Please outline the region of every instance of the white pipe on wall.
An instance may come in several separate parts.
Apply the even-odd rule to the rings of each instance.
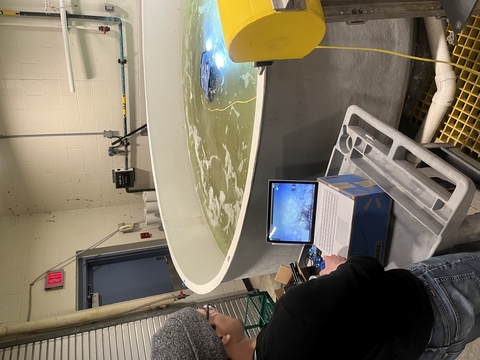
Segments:
[[[74,83],[72,67],[70,49],[68,31],[65,0],[60,0],[59,5],[60,3],[60,16],[62,28],[62,33],[63,37],[64,47],[69,84],[70,92],[75,92],[75,88]]]
[[[416,135],[415,140],[420,143],[430,143],[449,106],[451,105],[454,98],[456,87],[456,78],[452,65],[441,63],[435,63],[435,82],[437,87],[437,91],[434,95],[426,117]],[[433,59],[449,62],[451,62],[450,54],[448,49],[443,26],[441,21],[433,17],[425,18],[424,19],[431,52]]]
[[[67,315],[41,320],[8,325],[4,325],[0,326],[0,338],[5,336],[16,335],[25,335],[51,331],[59,328],[99,321],[108,318],[136,312],[159,308],[159,307],[173,304],[175,300],[175,296],[171,293],[158,295],[99,307],[80,311]]]
[[[49,28],[53,30],[61,30],[62,28],[61,24],[59,25],[54,24],[50,23],[43,24],[23,23],[19,23],[8,21],[9,22],[4,22],[0,23],[0,26],[11,26],[18,27],[39,28]],[[98,32],[98,28],[87,27],[85,26],[74,25],[69,27],[74,27],[75,29],[88,30]]]

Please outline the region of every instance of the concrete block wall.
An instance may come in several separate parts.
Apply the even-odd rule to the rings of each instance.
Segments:
[[[100,135],[86,135],[66,136],[61,134],[101,132],[111,130],[123,135],[118,29],[117,24],[92,21],[69,20],[69,36],[76,93],[69,92],[63,42],[59,19],[13,16],[0,16],[0,135],[8,137],[0,139],[0,324],[22,322],[27,318],[29,284],[42,272],[93,244],[115,230],[122,221],[143,221],[141,194],[129,194],[120,189],[115,189],[112,179],[112,168],[124,168],[124,157],[109,157],[107,151],[111,141]],[[146,123],[141,44],[141,0],[113,0],[107,2],[115,5],[115,13],[104,12],[105,0],[66,0],[69,13],[119,17],[123,20],[127,108],[128,130],[132,130]],[[33,287],[32,306],[32,321],[75,312],[76,280],[76,269],[74,263],[66,267],[65,289],[45,292],[42,280]],[[136,188],[153,187],[150,153],[147,136],[131,137],[130,165],[137,169]],[[186,289],[187,301],[197,302],[245,291],[242,281],[237,280],[219,286],[213,293],[199,296]],[[0,0],[0,10],[44,11],[44,0]],[[139,232],[115,235],[101,246],[135,243],[140,240]],[[111,30],[104,34],[97,29],[101,25],[108,25]],[[13,135],[30,135],[47,134],[43,136],[8,138]],[[163,233],[155,229],[153,239],[163,238]]]
[[[0,242],[0,324],[23,322],[27,320],[29,284],[45,271],[63,261],[75,255],[76,251],[85,249],[102,239],[117,229],[119,223],[130,221],[137,222],[143,219],[143,204],[126,205],[56,212],[45,214],[26,215],[0,218],[1,237]],[[76,264],[73,262],[65,267],[65,285],[63,289],[46,291],[42,280],[33,285],[31,321],[72,313],[76,310]],[[190,295],[186,301],[191,302],[205,302],[211,299],[246,292],[242,280],[236,280],[222,284],[210,294],[198,295],[185,288],[185,293]],[[140,231],[123,234],[119,232],[99,247],[136,243],[144,240],[140,238]],[[149,227],[142,230],[150,232],[152,236],[149,240],[164,239],[164,233],[157,227]]]
[[[76,93],[69,91],[60,19],[16,16],[0,16],[0,136],[45,134],[51,136],[14,138],[0,138],[0,216],[20,215],[106,206],[132,204],[140,201],[140,196],[115,189],[112,179],[112,168],[125,168],[124,156],[108,157],[108,150],[111,140],[99,135],[60,136],[60,134],[100,133],[107,129],[123,135],[123,124],[119,43],[119,33],[117,23],[109,22],[70,20],[69,34]],[[123,40],[126,63],[125,72],[128,132],[146,123],[141,48],[141,0],[123,0],[111,1],[115,6],[115,13],[104,12],[105,1],[97,0],[67,0],[68,11],[77,14],[120,17],[123,22]],[[133,136],[129,164],[137,169],[136,188],[153,187],[148,136]],[[0,9],[44,12],[44,0],[30,0],[26,1],[0,0]],[[104,35],[97,27],[107,24],[111,30]]]

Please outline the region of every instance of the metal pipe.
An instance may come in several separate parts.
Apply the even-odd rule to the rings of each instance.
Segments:
[[[407,18],[444,17],[447,15],[439,0],[357,0],[353,1],[339,0],[322,0],[321,3],[326,23],[339,22],[349,22],[351,23],[375,20]],[[480,14],[480,1],[473,10],[473,14]]]
[[[122,97],[122,107],[124,123],[124,136],[127,136],[127,127],[126,104],[126,97],[125,74],[124,65],[126,62],[125,58],[124,60],[123,46],[120,46],[120,57],[119,62],[121,65],[121,75]],[[129,169],[128,160],[128,146],[129,145],[125,144],[125,169]],[[120,43],[123,43],[122,28],[122,23],[120,22],[118,23],[119,31],[119,39]]]
[[[65,4],[65,0],[60,0],[59,5],[60,3],[60,16],[62,28],[62,33],[64,45],[64,49],[66,60],[67,73],[69,82],[69,87],[71,93],[75,92],[75,88],[74,83],[72,66],[70,50],[70,44],[68,32],[67,15]]]
[[[67,13],[66,15],[67,19],[78,19],[100,21],[109,21],[117,23],[119,31],[119,45],[120,57],[118,61],[121,66],[121,79],[122,101],[122,108],[124,128],[124,136],[127,136],[127,127],[126,104],[125,75],[125,70],[124,66],[126,62],[124,57],[123,40],[123,24],[121,19],[117,17],[96,16],[90,15],[80,15]],[[31,12],[20,11],[0,10],[0,15],[19,16],[53,17],[60,17],[60,14],[53,13]],[[125,169],[128,169],[129,164],[128,159],[128,145],[125,145]]]
[[[137,193],[147,191],[155,191],[155,188],[149,188],[137,189],[125,188],[126,192],[129,193]]]
[[[31,24],[33,23],[26,24],[10,22],[2,22],[4,23],[0,23],[0,26],[12,26],[19,27],[40,28],[48,28],[56,30],[61,30],[61,25],[49,24],[51,23],[45,24]],[[70,28],[72,28],[84,30],[94,31],[98,32],[98,28],[89,28],[85,26],[81,26],[77,25],[77,26],[70,25]]]
[[[18,11],[4,10],[0,10],[0,15],[15,16],[30,16],[49,17],[54,17],[59,18],[61,14],[53,13],[34,12]]]
[[[119,45],[120,57],[118,61],[121,67],[121,80],[122,102],[122,108],[124,131],[124,136],[127,136],[128,131],[127,128],[126,95],[125,78],[125,67],[126,61],[124,57],[123,38],[123,24],[121,19],[116,17],[105,17],[99,16],[85,15],[67,14],[67,18],[72,18],[88,20],[93,20],[112,21],[117,23],[119,32]],[[128,154],[128,145],[125,145],[125,169],[129,169]]]
[[[103,132],[86,132],[82,133],[65,133],[43,134],[29,134],[7,135],[1,135],[0,133],[0,139],[19,138],[43,137],[47,137],[68,136],[103,136]]]

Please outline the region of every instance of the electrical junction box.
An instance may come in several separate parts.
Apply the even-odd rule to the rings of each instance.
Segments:
[[[134,186],[135,176],[135,170],[134,168],[131,168],[127,169],[116,169],[112,170],[113,182],[114,182],[117,189],[122,188],[129,188]]]
[[[113,4],[107,3],[104,5],[104,10],[107,12],[111,12],[109,13],[115,12],[115,5]]]

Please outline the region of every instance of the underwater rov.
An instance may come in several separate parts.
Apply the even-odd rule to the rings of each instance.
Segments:
[[[212,45],[207,42],[207,51],[204,51],[201,56],[200,69],[200,85],[204,92],[205,97],[211,102],[214,98],[217,91],[217,82],[221,73],[221,69],[225,66],[225,59],[222,53],[210,51],[208,48]]]
[[[216,70],[214,64],[214,60],[209,51],[204,51],[201,56],[200,71],[200,84],[204,92],[206,98],[211,102],[214,98],[216,81],[217,77]]]

